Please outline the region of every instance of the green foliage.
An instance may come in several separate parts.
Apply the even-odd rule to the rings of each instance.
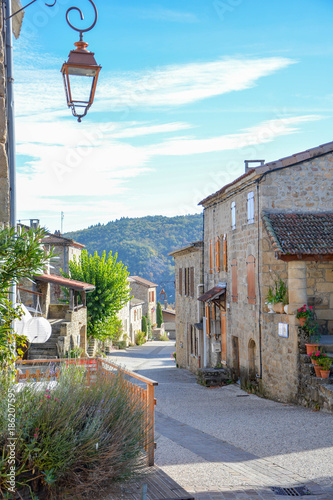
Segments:
[[[142,345],[147,342],[146,337],[146,336],[144,332],[142,331],[138,331],[135,338],[136,345]]]
[[[43,228],[25,230],[12,228],[2,228],[0,231],[0,368],[8,367],[13,370],[16,357],[16,341],[22,346],[26,346],[26,340],[24,336],[19,338],[12,332],[12,322],[20,316],[20,310],[13,307],[13,302],[9,298],[10,287],[18,283],[22,279],[27,278],[31,279],[34,274],[42,274],[44,267],[47,263],[54,255],[52,250],[48,255],[39,241],[47,234]]]
[[[88,252],[92,253],[96,251],[100,254],[104,251],[110,251],[117,252],[119,259],[124,262],[132,275],[139,275],[156,283],[169,282],[163,285],[168,297],[174,297],[174,258],[168,255],[171,251],[202,239],[202,214],[173,217],[153,216],[138,218],[122,218],[103,225],[99,224],[80,231],[68,233],[65,235],[86,245]]]
[[[317,360],[317,364],[324,370],[330,370],[332,363],[332,358],[326,357],[328,356],[323,356]]]
[[[142,330],[145,334],[146,336],[147,334],[147,330],[148,326],[147,324],[147,320],[146,316],[143,315],[142,318]]]
[[[98,377],[95,383],[89,387],[86,384],[86,373],[83,367],[72,365],[68,367],[62,366],[57,385],[49,391],[47,384],[41,385],[26,383],[15,395],[16,424],[15,439],[15,458],[16,484],[18,488],[27,488],[21,498],[27,498],[28,489],[41,498],[81,498],[82,492],[94,499],[102,481],[126,480],[141,471],[143,465],[146,423],[145,423],[143,402],[134,399],[123,376],[119,373],[110,378]],[[10,452],[8,447],[10,432],[8,428],[7,410],[8,404],[8,387],[0,374],[0,466],[0,495],[2,499],[8,489],[9,456]]]
[[[152,337],[152,326],[151,321],[149,316],[147,314],[147,326],[148,338],[151,339]]]
[[[270,286],[266,299],[267,303],[275,304],[281,302],[285,305],[288,304],[288,291],[287,286],[285,283],[275,271],[274,273],[275,277],[274,282],[274,288],[273,290]]]
[[[123,333],[123,328],[122,321],[117,317],[110,316],[96,321],[94,328],[94,338],[103,341],[111,339],[114,342],[118,341],[121,337]]]
[[[127,279],[129,274],[126,268],[120,261],[117,261],[117,254],[103,252],[100,258],[96,251],[93,255],[89,255],[87,250],[83,250],[79,259],[74,258],[74,260],[69,262],[69,275],[73,279],[95,285],[95,291],[87,293],[86,297],[88,316],[88,336],[93,336],[102,340],[112,336],[113,321],[117,319],[117,314],[130,299],[130,292]],[[64,272],[63,275],[69,277]]]
[[[163,322],[163,318],[162,307],[159,301],[157,304],[156,315],[156,317],[157,327],[160,328]]]
[[[66,353],[66,357],[72,358],[76,358],[80,357],[83,353],[83,349],[77,346],[78,347],[75,347],[68,352]]]
[[[169,339],[168,335],[165,333],[161,335],[160,335],[158,340],[163,341],[168,341]]]

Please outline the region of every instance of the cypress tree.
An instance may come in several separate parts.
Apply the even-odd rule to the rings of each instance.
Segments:
[[[156,317],[157,327],[160,328],[163,322],[163,318],[162,307],[159,301],[157,304]]]

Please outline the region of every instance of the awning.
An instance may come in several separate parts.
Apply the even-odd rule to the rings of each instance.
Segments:
[[[218,298],[226,292],[226,284],[222,284],[224,285],[214,287],[199,297],[198,300],[204,302],[209,302],[213,301]]]
[[[41,275],[35,275],[34,278],[36,281],[40,281],[55,284],[81,292],[87,292],[95,290],[95,286],[90,284],[62,277],[57,275],[47,274]]]

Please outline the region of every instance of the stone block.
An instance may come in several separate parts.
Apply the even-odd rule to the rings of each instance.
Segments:
[[[333,269],[329,269],[325,271],[325,281],[328,282],[333,282]],[[333,289],[333,286],[332,287]],[[332,291],[333,293],[333,290]]]
[[[324,292],[333,293],[333,283],[331,282],[317,282],[317,292]]]

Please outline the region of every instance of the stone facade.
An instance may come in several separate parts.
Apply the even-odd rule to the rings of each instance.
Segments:
[[[131,276],[129,279],[132,295],[143,302],[142,311],[143,315],[147,316],[150,318],[152,326],[156,324],[156,288],[158,285],[151,282],[140,277],[136,276]]]
[[[262,214],[266,212],[325,212],[333,203],[332,183],[333,161],[333,143],[298,155],[256,168],[201,202],[204,207],[204,275],[205,291],[209,290],[221,282],[227,282],[226,299],[227,314],[226,319],[227,336],[226,357],[227,365],[233,369],[235,378],[240,377],[243,386],[252,388],[268,397],[282,401],[296,401],[299,383],[299,324],[295,317],[295,310],[304,303],[313,304],[323,333],[332,333],[333,277],[332,262],[296,261],[287,262],[277,259],[262,220]],[[269,287],[273,286],[277,275],[289,285],[289,314],[270,314],[265,303]],[[220,352],[215,353],[212,349],[207,349],[208,365],[213,366],[222,361]],[[288,326],[288,337],[281,336],[281,324]],[[209,343],[217,342],[211,335]],[[213,305],[209,304],[211,318]]]
[[[9,224],[9,180],[8,165],[6,149],[7,132],[6,117],[7,113],[6,112],[5,79],[4,54],[3,22],[3,21],[1,14],[0,25],[0,29],[2,36],[0,36],[0,224]],[[0,0],[0,7],[2,13],[2,1]]]
[[[130,302],[130,342],[135,345],[136,338],[136,334],[140,331],[142,331],[142,317],[143,313],[142,309],[144,302],[139,299],[133,298]]]
[[[202,292],[203,286],[202,263],[203,265],[203,242],[198,242],[171,253],[175,260],[176,316],[176,361],[179,366],[195,372],[204,365],[205,342],[202,321],[203,314],[202,305],[197,299]]]

